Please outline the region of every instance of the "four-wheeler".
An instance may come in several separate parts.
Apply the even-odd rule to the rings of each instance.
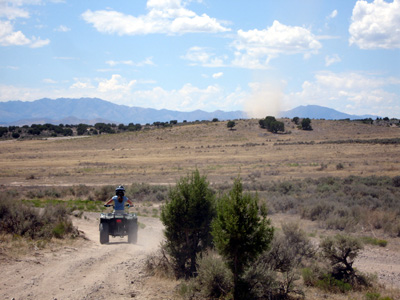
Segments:
[[[114,237],[119,236],[121,237],[128,236],[128,243],[137,244],[138,228],[137,215],[134,213],[129,213],[123,212],[115,211],[111,213],[101,213],[100,218],[99,231],[100,229],[100,243],[104,244],[109,242],[109,235]],[[110,205],[105,205],[106,207],[110,207]]]

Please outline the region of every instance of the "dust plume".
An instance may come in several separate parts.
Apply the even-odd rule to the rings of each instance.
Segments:
[[[244,110],[249,118],[264,118],[267,116],[276,116],[279,114],[284,95],[283,92],[283,85],[280,83],[269,83],[258,82],[250,84],[252,91],[250,95],[245,99]]]

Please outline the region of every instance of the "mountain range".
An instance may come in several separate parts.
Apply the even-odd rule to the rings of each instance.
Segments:
[[[226,112],[218,110],[213,112],[209,112],[198,110],[187,112],[182,112],[164,109],[159,110],[150,108],[130,107],[123,105],[119,105],[97,98],[82,98],[78,99],[64,98],[53,99],[44,98],[32,102],[16,101],[0,102],[0,125],[25,125],[51,123],[54,124],[77,124],[81,123],[92,124],[99,122],[120,124],[137,123],[143,124],[150,123],[157,121],[164,122],[168,122],[172,120],[182,121],[209,120],[216,118],[223,120],[244,119],[248,117],[244,111],[232,111]],[[279,113],[278,117],[308,117],[314,119],[357,119],[370,117],[374,118],[377,116],[357,116],[345,114],[332,109],[315,105],[309,105],[307,106],[300,106],[288,111]]]

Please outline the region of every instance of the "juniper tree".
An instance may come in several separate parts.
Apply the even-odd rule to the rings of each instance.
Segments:
[[[273,236],[273,228],[267,218],[267,211],[265,206],[259,206],[257,195],[253,196],[248,193],[243,194],[243,188],[240,178],[236,178],[233,187],[229,194],[222,196],[217,203],[217,215],[212,224],[212,234],[214,243],[220,255],[223,256],[234,277],[234,295],[235,299],[239,299],[240,289],[239,285],[241,277],[248,266],[265,250],[269,247]]]
[[[161,212],[161,220],[165,227],[164,234],[166,238],[166,242],[165,246],[168,253],[172,258],[174,263],[175,271],[177,277],[190,277],[196,270],[196,255],[204,250],[211,245],[211,221],[215,214],[214,195],[205,176],[200,176],[199,171],[197,170],[190,175],[181,178],[174,187],[169,190],[168,199]]]

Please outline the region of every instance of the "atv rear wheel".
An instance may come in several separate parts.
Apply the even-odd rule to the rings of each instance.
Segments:
[[[109,224],[107,223],[100,223],[100,242],[101,244],[105,244],[109,242]]]
[[[128,237],[128,243],[135,244],[137,243],[138,231],[138,224],[135,222],[129,226]]]

